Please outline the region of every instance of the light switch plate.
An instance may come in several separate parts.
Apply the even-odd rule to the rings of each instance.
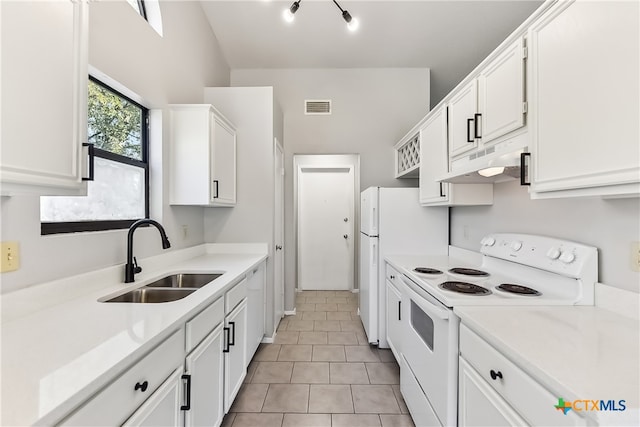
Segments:
[[[631,266],[632,271],[639,272],[640,272],[640,242],[636,241],[631,243],[631,256],[630,258]]]
[[[1,258],[0,273],[8,272],[18,270],[20,267],[19,242],[15,241],[7,241],[1,243]]]

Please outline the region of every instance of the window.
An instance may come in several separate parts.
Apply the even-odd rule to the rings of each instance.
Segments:
[[[147,17],[145,5],[143,0],[127,0],[128,3],[147,21]]]
[[[149,216],[148,181],[149,176],[148,159],[148,110],[115,90],[90,77],[88,85],[88,142],[94,145],[94,180],[88,182],[88,196],[58,197],[41,197],[41,234],[48,234],[128,228],[135,220]]]

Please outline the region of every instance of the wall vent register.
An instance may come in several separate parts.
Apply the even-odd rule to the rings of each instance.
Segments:
[[[331,115],[331,100],[305,100],[305,115]]]

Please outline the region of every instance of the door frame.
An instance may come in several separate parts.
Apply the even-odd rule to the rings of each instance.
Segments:
[[[274,321],[273,331],[275,332],[281,319],[285,314],[285,275],[286,275],[284,262],[285,258],[284,238],[285,232],[285,226],[284,217],[285,205],[284,201],[285,195],[285,188],[284,177],[285,171],[284,148],[276,136],[274,139],[274,187],[278,182],[278,176],[280,173],[281,181],[281,194],[282,200],[278,201],[277,196],[278,190],[274,188],[274,247],[273,251],[274,255],[274,314],[273,323]],[[276,215],[278,203],[281,203],[281,209],[282,215],[280,227],[280,236],[276,235],[276,225],[279,220]],[[278,268],[276,262],[280,263],[281,275],[281,283],[277,283],[275,274]],[[277,169],[277,162],[278,152],[282,157],[282,170]],[[280,251],[280,261],[276,255],[277,251],[275,246],[279,244],[283,247]],[[278,312],[280,306],[282,310]]]
[[[353,222],[353,248],[354,252],[352,270],[352,286],[351,291],[354,292],[358,283],[359,247],[359,239],[356,239],[360,229],[360,154],[294,154],[293,157],[294,174],[293,178],[294,236],[295,245],[294,254],[295,263],[294,268],[296,280],[295,291],[300,293],[299,282],[300,277],[299,266],[299,253],[300,247],[298,228],[299,197],[298,194],[299,188],[298,181],[303,169],[351,168],[353,171],[353,180],[354,200],[353,211],[354,215]]]

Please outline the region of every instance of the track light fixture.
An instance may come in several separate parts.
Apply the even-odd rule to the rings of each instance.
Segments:
[[[348,11],[343,9],[336,0],[332,0],[334,4],[338,7],[341,12],[343,18],[347,24],[348,29],[351,31],[356,31],[359,26],[359,21],[351,15]],[[301,0],[297,0],[288,8],[283,11],[283,17],[287,23],[293,22],[295,16],[294,16],[298,9],[299,9]]]

